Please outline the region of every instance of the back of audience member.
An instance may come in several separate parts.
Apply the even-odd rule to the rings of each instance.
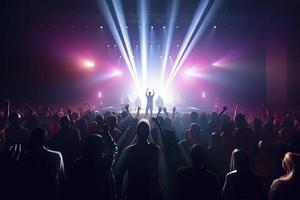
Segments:
[[[25,152],[21,158],[21,162],[22,180],[21,179],[22,187],[24,188],[22,196],[25,199],[37,200],[41,199],[45,199],[49,200],[58,199],[60,193],[60,189],[65,176],[64,175],[64,165],[62,156],[60,152],[54,151],[49,150],[46,146],[47,137],[47,133],[43,128],[38,128],[33,131],[31,135],[31,139],[30,144],[29,151]]]
[[[5,131],[5,148],[7,151],[10,147],[15,145],[16,144],[21,144],[23,150],[27,149],[30,141],[30,136],[27,130],[20,125],[20,117],[18,113],[12,113],[9,115],[9,119],[10,125]]]
[[[249,159],[247,155],[243,150],[236,149],[232,152],[231,163],[231,172],[227,174],[224,186],[222,195],[224,200],[235,200],[248,199],[263,200],[267,198],[267,193],[263,184],[259,177],[251,171],[249,163]]]
[[[105,154],[105,145],[103,140],[101,136],[96,134],[91,134],[87,139],[83,152],[83,156],[75,160],[72,166],[66,183],[66,187],[64,193],[64,199],[71,199],[75,200],[90,199],[88,200],[96,199],[115,200],[115,187],[114,180],[111,169],[111,165],[113,160],[113,152],[110,154]]]
[[[286,175],[283,176],[273,181],[273,182],[270,189],[269,196],[269,200],[294,200],[299,199],[300,195],[299,184],[300,186],[300,175],[299,177],[300,169],[300,154],[288,152],[289,153],[286,153],[282,162],[282,166],[285,171],[286,171]]]
[[[142,121],[138,124],[136,132],[138,140],[134,145],[130,146],[123,150],[120,160],[119,165],[119,170],[117,179],[119,184],[118,188],[122,188],[123,178],[126,171],[128,174],[128,184],[127,189],[124,194],[124,199],[131,200],[158,200],[162,199],[161,194],[159,176],[159,150],[154,143],[148,143],[148,138],[150,130],[150,125],[146,121]]]
[[[53,149],[58,151],[61,152],[65,163],[66,171],[69,168],[72,161],[79,156],[80,150],[81,139],[80,138],[80,134],[78,130],[70,127],[70,122],[68,117],[64,116],[65,117],[61,117],[60,122],[61,129],[54,135],[51,142],[52,144]]]
[[[175,182],[176,187],[175,192],[176,190],[175,198],[176,200],[195,199],[207,199],[214,200],[221,199],[221,188],[219,180],[216,174],[215,174],[205,169],[205,160],[206,158],[204,149],[200,145],[196,145],[192,147],[190,153],[190,157],[192,161],[192,166],[188,167],[180,168],[177,173]]]

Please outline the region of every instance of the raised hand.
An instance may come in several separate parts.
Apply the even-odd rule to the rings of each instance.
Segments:
[[[125,104],[125,110],[128,111],[129,111],[129,104]]]
[[[140,111],[141,109],[140,105],[139,107],[138,105],[137,110]]]
[[[167,108],[165,107],[164,106],[163,110],[166,114],[167,111]]]
[[[173,109],[173,113],[177,112],[176,111],[176,107],[174,105]]]
[[[164,109],[161,107],[159,107],[158,112],[159,113]]]

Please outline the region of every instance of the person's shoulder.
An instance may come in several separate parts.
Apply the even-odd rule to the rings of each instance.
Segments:
[[[272,183],[270,187],[271,190],[276,190],[282,186],[284,182],[285,181],[283,181],[279,178],[277,179],[275,179]]]
[[[226,174],[226,179],[228,179],[236,177],[238,174],[239,173],[235,170],[232,171]]]

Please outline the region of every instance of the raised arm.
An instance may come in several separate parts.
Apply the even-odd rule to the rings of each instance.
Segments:
[[[175,118],[176,108],[175,106],[173,107],[172,120],[176,119]]]
[[[136,119],[138,119],[140,114],[141,107],[139,106],[138,105],[137,112],[135,118]]]
[[[163,109],[164,108],[160,107],[158,109],[157,117],[158,117]]]
[[[167,112],[167,108],[165,107],[164,106],[163,110],[167,118],[169,118],[169,113]]]
[[[146,96],[148,96],[148,94],[147,94],[149,90],[149,88],[147,88],[145,95]]]
[[[6,99],[4,100],[5,104],[5,112],[4,110],[5,114],[4,112],[5,116],[5,122],[7,120],[10,112],[10,100],[8,99]]]
[[[133,119],[133,117],[129,110],[129,104],[126,104],[125,106],[125,110],[126,110],[130,118]]]
[[[23,104],[25,107],[26,108],[33,114],[33,113],[37,113],[33,108],[26,103],[24,102]]]

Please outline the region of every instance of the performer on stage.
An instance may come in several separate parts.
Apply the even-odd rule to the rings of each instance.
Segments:
[[[137,111],[139,107],[141,107],[142,102],[139,96],[137,96],[134,103],[135,105]]]
[[[155,103],[155,104],[159,111],[160,106],[162,109],[164,106],[164,102],[161,96],[159,95]]]
[[[152,90],[152,94],[150,90],[149,92],[149,87],[146,91],[147,102],[146,109],[146,113],[145,117],[149,116],[148,115],[149,109],[150,111],[150,117],[152,117],[153,107],[153,98],[155,94],[154,90]]]

